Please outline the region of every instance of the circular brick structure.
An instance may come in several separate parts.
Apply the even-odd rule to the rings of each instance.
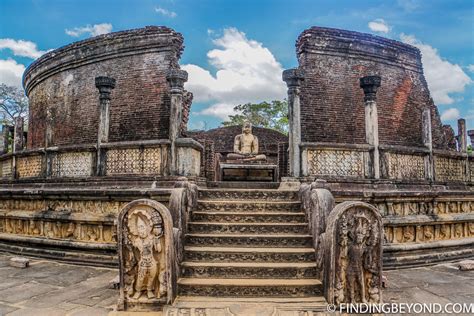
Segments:
[[[48,53],[37,60],[25,71],[23,82],[30,104],[29,130],[27,147],[31,149],[46,147],[95,143],[97,139],[97,128],[99,120],[99,94],[94,82],[96,76],[106,76],[116,79],[116,88],[111,92],[109,141],[129,141],[168,138],[169,115],[169,87],[166,80],[167,70],[179,68],[178,61],[183,48],[183,36],[170,28],[153,26],[139,29],[112,33],[73,43]]]

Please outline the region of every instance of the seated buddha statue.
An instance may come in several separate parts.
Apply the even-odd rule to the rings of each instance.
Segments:
[[[245,122],[242,129],[242,134],[237,135],[234,140],[234,152],[227,155],[227,160],[257,161],[262,161],[266,160],[266,156],[263,154],[258,154],[258,138],[252,134],[252,126],[250,122]]]

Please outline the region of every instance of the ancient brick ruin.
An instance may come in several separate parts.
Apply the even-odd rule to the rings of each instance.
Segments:
[[[457,135],[451,127],[443,126],[426,84],[419,51],[412,46],[376,36],[349,31],[315,27],[305,30],[295,42],[299,67],[283,71],[282,78],[288,85],[290,135],[254,126],[253,132],[246,135],[240,126],[223,127],[207,131],[187,131],[187,123],[192,113],[192,91],[183,90],[188,74],[178,66],[183,46],[183,36],[167,27],[150,27],[107,34],[64,46],[39,58],[25,71],[24,86],[30,102],[29,128],[26,140],[22,122],[2,128],[0,167],[0,250],[96,266],[120,267],[121,282],[119,310],[166,310],[171,314],[180,310],[179,297],[256,299],[267,298],[305,302],[302,311],[319,311],[325,303],[380,302],[383,298],[380,282],[383,269],[423,265],[474,257],[474,157],[466,149],[474,134],[466,129],[465,120],[459,120]],[[237,140],[244,144],[249,138],[252,152],[236,151]],[[224,169],[236,171],[229,178]]]

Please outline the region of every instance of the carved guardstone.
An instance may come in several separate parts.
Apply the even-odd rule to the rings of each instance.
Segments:
[[[169,210],[162,204],[152,200],[142,199],[128,203],[120,212],[118,224],[118,239],[120,282],[120,296],[117,310],[140,311],[157,311],[162,310],[164,305],[171,304],[174,298],[176,283],[175,256],[173,244],[173,222]]]
[[[358,202],[344,202],[337,205],[329,215],[325,234],[323,235],[324,267],[324,289],[326,298],[329,304],[354,303],[380,303],[382,299],[381,290],[382,268],[382,239],[383,229],[381,217],[377,209],[369,204],[357,201]]]

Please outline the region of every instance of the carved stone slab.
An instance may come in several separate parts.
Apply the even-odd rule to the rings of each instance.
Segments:
[[[129,202],[120,212],[118,223],[118,239],[120,282],[120,294],[118,310],[139,311],[153,311],[162,310],[163,306],[172,303],[174,297],[176,284],[175,254],[173,244],[173,222],[169,210],[161,203],[146,198]]]
[[[371,205],[363,202],[356,202],[348,201],[337,205],[329,215],[326,232],[323,237],[323,248],[325,253],[324,274],[325,296],[329,304],[354,303],[380,303],[382,299],[381,294],[382,260],[382,239],[383,229],[381,217],[377,209]]]

